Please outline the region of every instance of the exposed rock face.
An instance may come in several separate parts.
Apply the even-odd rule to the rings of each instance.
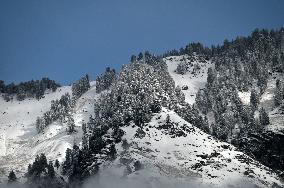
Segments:
[[[269,131],[265,132],[260,135],[252,135],[251,139],[246,142],[241,143],[241,148],[245,150],[247,152],[251,152],[252,155],[258,160],[265,165],[275,170],[278,170],[283,173],[284,169],[284,134],[281,132],[277,133]]]

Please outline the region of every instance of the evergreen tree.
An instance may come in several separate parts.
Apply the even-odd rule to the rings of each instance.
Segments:
[[[17,179],[17,178],[13,170],[11,171],[10,172],[8,176],[8,183],[12,183],[18,180]]]
[[[54,167],[56,167],[57,171],[60,166],[59,160],[57,159],[56,159],[54,165]]]
[[[28,171],[26,175],[27,177],[27,181],[25,184],[30,187],[43,188],[53,188],[66,187],[65,183],[62,179],[55,176],[55,172],[54,170],[53,163],[50,161],[48,164],[47,161],[46,156],[43,154],[39,155],[41,156],[37,155],[33,163],[34,164],[29,164],[28,169]]]
[[[131,56],[131,61],[132,63],[136,61],[137,59],[138,58],[134,55]]]
[[[259,116],[260,122],[261,125],[264,126],[269,125],[270,124],[269,117],[264,108],[261,108]]]
[[[142,52],[141,51],[138,55],[137,61],[138,60],[142,60],[144,56]]]
[[[37,116],[36,125],[37,132],[40,132],[42,129],[41,119],[38,117]]]
[[[104,74],[101,75],[97,77],[96,82],[96,92],[99,93],[104,90],[108,89],[116,79],[116,73],[114,69],[110,69],[110,67],[107,67]]]
[[[47,172],[49,177],[52,178],[54,178],[55,174],[55,172],[52,161],[49,161],[49,163],[47,167],[48,172]]]
[[[44,175],[47,171],[47,169],[48,165],[46,156],[42,153],[42,154],[36,156],[36,157],[32,165],[30,163],[28,167],[28,172],[27,174],[28,180],[32,181],[39,180],[43,174]]]
[[[123,139],[122,142],[122,147],[124,150],[128,150],[128,149],[130,146],[126,139]]]
[[[187,72],[188,68],[188,65],[186,61],[181,61],[178,65],[176,71],[177,74],[182,74],[183,75]]]
[[[2,83],[0,80],[0,92],[6,93],[8,95],[16,95],[16,99],[19,100],[23,100],[28,97],[34,97],[38,99],[42,98],[46,90],[50,90],[53,92],[59,87],[61,86],[54,81],[47,78],[43,78],[40,80],[35,80],[37,81],[32,80],[27,82],[22,82],[16,85],[13,83],[6,85],[5,84],[2,80]]]
[[[71,134],[75,132],[75,123],[73,118],[70,114],[69,116],[68,119],[68,133]]]
[[[134,162],[134,166],[136,172],[137,171],[141,169],[142,169],[142,166],[141,162],[137,160],[137,161]]]
[[[207,82],[209,86],[211,86],[216,78],[217,76],[215,72],[213,70],[211,66],[209,69],[208,67],[208,72],[207,73],[208,77],[207,75]]]
[[[278,79],[276,81],[276,86],[274,96],[275,105],[278,106],[281,104],[284,98],[284,87],[282,82]]]
[[[199,89],[196,95],[195,101],[198,108],[203,114],[207,114],[209,109],[210,109],[207,99],[207,97],[204,91],[202,91]]]
[[[206,133],[210,133],[210,128],[207,116],[205,116],[204,119],[202,127],[202,130],[206,132]]]
[[[253,110],[256,110],[259,102],[258,95],[256,91],[256,90],[253,89],[251,92],[250,99],[250,104]]]
[[[63,95],[62,95],[60,99],[58,100],[52,100],[51,102],[51,106],[50,110],[44,113],[42,117],[38,117],[35,124],[36,124],[36,128],[39,133],[43,131],[48,125],[57,120],[59,120],[63,123],[65,119],[66,116],[71,116],[69,115],[72,108],[71,105],[71,99],[69,94],[67,93]]]
[[[4,93],[5,91],[5,84],[3,80],[0,80],[0,93]]]
[[[76,82],[72,84],[72,94],[74,98],[74,100],[75,100],[82,96],[82,94],[86,92],[90,87],[89,77],[90,76],[86,75],[85,76],[81,78]]]
[[[87,150],[88,148],[88,138],[87,131],[87,127],[86,123],[83,123],[82,126],[83,135],[82,140],[82,148],[83,150]]]
[[[150,108],[152,109],[150,110],[154,113],[159,113],[161,110],[161,104],[159,100],[157,99],[156,98]]]
[[[72,162],[72,150],[69,148],[68,147],[65,153],[65,161],[63,163],[62,167],[62,171],[63,175],[65,175],[69,173]]]
[[[117,152],[115,146],[115,144],[111,144],[110,148],[109,149],[109,156],[110,160],[114,160],[116,157]]]
[[[45,171],[45,169],[48,165],[47,159],[44,153],[42,153],[40,154],[39,163],[39,169],[40,173],[44,171]]]

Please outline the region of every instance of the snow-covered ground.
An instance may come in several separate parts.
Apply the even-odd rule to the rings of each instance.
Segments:
[[[58,88],[56,92],[46,93],[44,98],[39,100],[33,99],[26,99],[22,101],[14,100],[10,102],[5,102],[1,96],[0,99],[0,181],[6,178],[9,171],[13,169],[17,175],[19,177],[23,176],[27,169],[28,164],[32,162],[37,154],[45,153],[49,161],[50,160],[60,159],[58,160],[61,161],[65,158],[65,152],[68,147],[72,147],[74,143],[80,144],[82,135],[81,126],[82,122],[88,121],[89,116],[93,114],[93,108],[94,100],[99,96],[95,91],[94,81],[93,83],[92,81],[90,90],[81,96],[77,101],[74,113],[74,119],[77,132],[68,136],[66,129],[66,125],[64,125],[59,122],[54,122],[45,129],[43,133],[38,134],[35,127],[36,118],[50,109],[51,101],[59,98],[67,92],[71,94],[71,86],[66,86]]]
[[[268,125],[267,130],[275,131],[276,132],[283,131],[284,129],[284,112],[279,109],[279,107],[275,107],[274,99],[274,95],[276,87],[276,80],[279,79],[283,81],[284,79],[284,74],[278,73],[273,73],[269,78],[268,82],[267,87],[263,95],[261,96],[260,101],[260,106],[262,107],[268,112],[270,120],[270,125]]]
[[[244,185],[235,182],[248,182],[263,187],[267,187],[275,183],[283,185],[275,174],[269,169],[245,155],[230,144],[218,141],[187,122],[172,111],[163,108],[161,113],[155,115],[150,123],[142,127],[146,134],[142,139],[135,136],[138,127],[132,126],[122,127],[125,132],[124,138],[131,145],[127,150],[123,149],[121,143],[117,143],[118,158],[113,162],[105,162],[101,168],[103,173],[110,169],[110,173],[117,172],[121,176],[130,180],[141,178],[152,187],[160,187],[156,184],[161,185],[179,181],[185,186],[194,182],[194,187],[210,186],[208,187],[240,187]],[[48,160],[58,159],[63,162],[66,149],[75,143],[80,144],[82,135],[81,126],[83,122],[87,122],[89,118],[93,113],[93,104],[101,95],[96,94],[94,82],[89,90],[78,99],[73,114],[77,132],[71,135],[67,134],[65,125],[58,122],[52,123],[43,133],[37,134],[35,126],[36,118],[49,110],[51,100],[58,99],[67,92],[71,93],[71,86],[60,87],[55,93],[46,93],[42,100],[30,99],[19,101],[5,102],[0,96],[0,182],[5,179],[9,171],[14,169],[18,177],[22,177],[27,169],[27,165],[34,160],[35,155],[42,153],[47,155]],[[169,72],[178,86],[188,86],[188,90],[183,90],[186,102],[193,105],[198,89],[205,86],[207,78],[207,69],[212,66],[211,62],[205,61],[200,62],[197,60],[192,62],[193,65],[199,63],[201,68],[193,74],[192,66],[185,75],[180,75],[175,72],[177,66],[180,61],[189,61],[188,56],[172,56],[164,59],[167,63]],[[272,105],[275,82],[273,75],[268,82],[268,87],[261,99],[260,103],[269,113],[272,128],[278,127],[282,128],[284,120],[282,115],[278,113],[278,109]],[[175,123],[175,131],[180,131],[184,133],[179,136],[170,133],[168,129],[161,128],[165,121],[168,114],[171,121]],[[250,92],[238,94],[245,104],[249,104]],[[138,160],[144,165],[143,169],[135,172],[133,165]],[[128,166],[128,173],[126,173],[126,166]]]
[[[182,182],[190,182],[194,181],[196,187],[200,187],[205,185],[211,187],[241,187],[245,185],[241,184],[236,184],[236,182],[246,182],[263,187],[269,187],[273,182],[282,185],[276,175],[271,172],[268,168],[253,160],[227,143],[217,141],[211,136],[203,132],[190,124],[181,118],[175,113],[164,108],[162,112],[154,116],[151,122],[144,127],[145,137],[141,138],[135,137],[137,127],[131,126],[122,128],[126,133],[124,137],[130,145],[129,149],[124,150],[120,144],[117,147],[119,156],[114,165],[124,170],[126,165],[130,166],[134,172],[133,163],[138,160],[142,163],[147,173],[152,175],[145,181],[150,184],[164,181],[163,178],[173,178],[177,181]],[[168,130],[158,128],[165,124],[167,114],[172,122],[177,122],[179,127],[184,126],[185,130],[185,135],[179,137],[171,135]],[[145,176],[144,170],[131,173],[126,178],[136,178],[141,176]],[[112,167],[108,163],[106,168]],[[120,166],[122,162],[125,165]]]
[[[188,86],[188,90],[182,90],[185,95],[185,100],[187,103],[192,104],[195,102],[195,98],[197,93],[200,88],[204,88],[205,85],[207,81],[207,71],[209,67],[213,66],[211,62],[205,60],[200,62],[196,55],[194,58],[195,58],[191,63],[190,58],[190,57],[186,55],[181,55],[183,56],[172,56],[165,58],[164,59],[164,60],[167,64],[169,72],[175,82],[176,86],[180,86],[181,88],[184,86]],[[178,65],[181,61],[185,61],[191,64],[193,66],[190,66],[188,71],[184,75],[178,74],[175,71]],[[199,64],[200,66],[200,70],[199,70],[194,73],[193,72],[193,68],[195,64]]]
[[[277,79],[284,80],[284,74],[278,73],[272,73],[274,74],[270,75],[268,81],[266,90],[264,92],[260,97],[259,104],[259,108],[263,107],[266,111],[268,114],[270,119],[270,123],[266,128],[267,130],[275,132],[283,131],[284,129],[284,113],[280,108],[275,106],[274,96],[276,87],[276,81]],[[240,92],[238,93],[241,100],[245,105],[249,105],[250,103],[250,96],[251,92],[249,91],[247,92]],[[258,114],[258,111],[255,113]]]
[[[243,104],[248,105],[249,105],[250,101],[250,98],[251,92],[249,91],[245,92],[238,92],[238,94]]]

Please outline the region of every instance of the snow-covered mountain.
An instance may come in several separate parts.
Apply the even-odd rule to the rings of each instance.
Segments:
[[[129,188],[138,183],[145,187],[186,187],[191,186],[198,187],[283,187],[283,151],[282,146],[284,131],[284,70],[283,62],[277,44],[268,51],[261,49],[262,34],[248,47],[243,50],[234,42],[210,51],[199,44],[191,44],[179,53],[175,52],[159,57],[146,53],[132,58],[130,65],[125,65],[119,73],[107,68],[105,73],[89,84],[89,76],[85,77],[72,86],[58,87],[54,92],[47,90],[40,99],[29,98],[7,101],[0,96],[0,181],[6,183],[9,172],[13,170],[21,182],[39,180],[42,175],[44,180],[51,181],[54,175],[49,175],[50,171],[47,161],[59,160],[60,166],[55,171],[55,177],[70,183],[70,186],[88,186],[96,184],[106,187],[112,187],[117,183]],[[60,98],[66,93],[70,94],[68,105],[53,101]],[[47,159],[43,159],[45,168],[38,170],[39,156],[42,152]],[[64,105],[71,106],[66,112],[62,112]],[[114,181],[107,181],[105,177],[113,177]],[[268,53],[263,56],[259,55],[263,51]],[[73,131],[72,120],[76,126]],[[271,34],[268,41],[275,36]],[[256,59],[260,61],[260,65],[256,63]],[[99,174],[99,178],[92,176]],[[28,168],[28,164],[34,164]],[[275,56],[271,57],[272,51]]]
[[[104,162],[102,166],[105,170],[114,168],[123,176],[127,175],[131,179],[139,178],[143,173],[152,174],[142,178],[150,184],[158,185],[163,184],[165,177],[177,179],[185,184],[194,181],[195,185],[200,186],[208,186],[225,187],[232,186],[239,187],[234,183],[241,181],[262,187],[272,186],[274,183],[281,185],[280,179],[268,168],[239,151],[233,146],[227,143],[219,141],[187,122],[177,114],[171,110],[163,108],[161,112],[155,115],[149,123],[144,128],[146,135],[142,138],[135,136],[138,128],[132,125],[123,127],[123,131],[126,133],[123,137],[129,145],[126,150],[121,143],[116,145],[118,158],[113,162]],[[64,160],[66,148],[72,148],[74,143],[80,144],[82,137],[81,126],[83,122],[87,122],[89,118],[94,112],[93,104],[100,95],[95,92],[95,83],[93,82],[90,89],[77,100],[73,115],[74,117],[77,132],[70,135],[66,133],[66,126],[58,122],[53,123],[41,133],[36,133],[35,122],[37,117],[40,116],[49,109],[51,101],[60,98],[64,93],[71,92],[71,86],[66,86],[58,88],[56,92],[46,93],[43,99],[38,100],[34,99],[26,99],[22,101],[14,100],[6,103],[1,97],[0,113],[1,133],[0,162],[1,178],[4,182],[10,170],[14,170],[18,177],[24,178],[27,168],[27,164],[32,162],[37,154],[45,153],[49,161],[59,159],[60,163]],[[187,86],[189,88],[182,90],[185,95],[185,101],[190,104],[194,104],[196,92],[205,86],[207,77],[207,69],[213,65],[210,61],[201,61],[195,60],[192,64],[198,64],[201,66],[198,72],[189,71],[183,75],[177,74],[175,70],[181,61],[189,61],[187,56],[172,56],[164,59],[167,64],[169,72],[177,86],[183,87]],[[269,86],[261,100],[263,105],[270,102],[269,93],[273,86]],[[143,170],[135,173],[134,162],[139,160],[143,165]],[[167,116],[174,127],[170,130],[162,128],[166,122]],[[240,93],[242,100],[247,101],[248,94]],[[279,121],[282,122],[279,118],[272,118],[272,122]],[[274,108],[269,115],[275,117]],[[272,105],[265,105],[266,109]],[[177,132],[182,134],[178,136]],[[281,114],[280,118],[284,118]],[[270,127],[274,127],[272,123]]]
[[[152,121],[147,125],[145,138],[141,139],[134,136],[137,128],[129,127],[125,127],[124,131],[128,133],[125,137],[128,143],[131,143],[131,147],[127,151],[121,150],[120,159],[129,159],[128,162],[134,162],[139,159],[146,167],[156,168],[157,174],[162,176],[166,176],[180,178],[183,182],[192,177],[202,186],[206,185],[214,187],[227,187],[232,186],[239,187],[233,184],[239,181],[250,182],[261,187],[271,186],[274,183],[281,184],[276,175],[268,168],[255,161],[243,153],[239,151],[233,146],[224,142],[217,141],[209,135],[185,121],[175,113],[164,108],[162,112],[153,117]],[[176,126],[171,131],[161,128],[166,122],[167,115],[169,115],[171,122],[179,125],[183,125],[182,130]],[[175,132],[182,131],[184,134],[180,136],[175,136]],[[155,178],[159,179],[158,175]]]

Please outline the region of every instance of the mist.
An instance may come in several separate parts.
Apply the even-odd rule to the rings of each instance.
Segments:
[[[146,169],[137,172],[126,177],[124,177],[119,174],[119,170],[115,169],[109,169],[100,173],[100,174],[89,179],[84,183],[83,188],[198,188],[212,188],[216,187],[227,188],[229,187],[234,188],[254,188],[258,186],[246,180],[232,180],[234,179],[229,180],[222,185],[217,186],[209,185],[205,185],[203,179],[199,177],[184,178],[172,177],[165,176]]]
[[[205,184],[206,179],[204,179],[201,177],[182,177],[184,178],[177,177],[173,174],[168,175],[161,174],[160,172],[153,169],[143,169],[132,173],[127,176],[123,175],[124,168],[116,168],[109,168],[102,170],[96,175],[84,181],[83,185],[79,187],[76,186],[76,188],[218,188],[250,188],[254,188],[259,187],[245,179],[235,179],[225,180],[223,184],[217,186]],[[0,188],[39,188],[37,187],[31,187],[28,185],[17,183],[14,184],[0,184]]]

